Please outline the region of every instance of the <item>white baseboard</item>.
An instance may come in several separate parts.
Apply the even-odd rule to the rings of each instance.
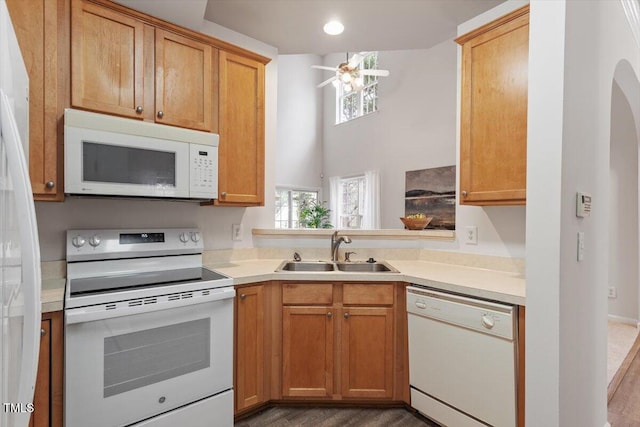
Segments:
[[[609,314],[607,319],[614,321],[623,323],[636,326],[636,327],[640,328],[640,321],[637,319],[629,318],[615,315]]]

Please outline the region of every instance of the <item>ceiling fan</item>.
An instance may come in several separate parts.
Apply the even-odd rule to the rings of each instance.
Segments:
[[[366,57],[366,53],[359,54],[355,53],[349,60],[347,52],[347,61],[340,64],[336,67],[332,67],[315,65],[310,66],[313,68],[332,71],[335,72],[335,75],[321,83],[316,87],[320,88],[335,81],[334,86],[342,82],[344,90],[348,92],[352,90],[359,91],[363,88],[364,84],[363,76],[381,76],[386,77],[391,73],[387,70],[359,69],[361,61]]]

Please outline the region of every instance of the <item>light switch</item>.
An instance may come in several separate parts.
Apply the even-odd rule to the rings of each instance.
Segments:
[[[584,232],[578,232],[577,235],[577,261],[581,262],[584,258],[585,242],[585,236]]]

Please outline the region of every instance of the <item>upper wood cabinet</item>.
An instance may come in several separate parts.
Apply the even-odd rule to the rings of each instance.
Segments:
[[[213,93],[217,91],[213,84],[214,70],[213,64],[217,64],[217,57],[218,51],[211,46],[162,29],[156,29],[155,40],[156,80],[155,88],[156,122],[206,131],[212,131]]]
[[[217,49],[207,42],[190,37],[191,33],[180,34],[179,27],[163,28],[145,21],[139,14],[128,13],[124,8],[103,1],[95,3],[84,0],[72,0],[71,40],[72,44],[71,62],[72,66],[72,106],[104,113],[154,121],[165,124],[205,131],[217,131],[217,88]]]
[[[7,5],[16,33],[29,78],[29,171],[34,199],[42,201],[62,201],[64,197],[63,172],[62,160],[63,156],[63,130],[62,119],[64,108],[69,105],[68,86],[68,31],[69,13],[68,2],[64,0],[7,0]]]
[[[220,92],[219,97],[220,134],[219,157],[219,198],[215,204],[241,206],[264,205],[264,93],[265,67],[263,62],[220,50],[219,65]]]
[[[503,205],[526,204],[526,158],[528,71],[529,9],[528,5],[456,39],[462,48],[460,151],[460,203],[472,205]]]
[[[145,28],[143,23],[133,18],[99,6],[78,0],[72,0],[72,105],[76,107],[129,117],[143,118],[144,98],[143,88],[144,84],[144,70],[143,59],[145,54],[154,54],[145,52],[144,35]]]

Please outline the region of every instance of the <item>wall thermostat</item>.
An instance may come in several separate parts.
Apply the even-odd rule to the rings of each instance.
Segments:
[[[591,195],[583,192],[577,192],[576,197],[576,216],[580,218],[589,217],[591,213],[592,197]]]

